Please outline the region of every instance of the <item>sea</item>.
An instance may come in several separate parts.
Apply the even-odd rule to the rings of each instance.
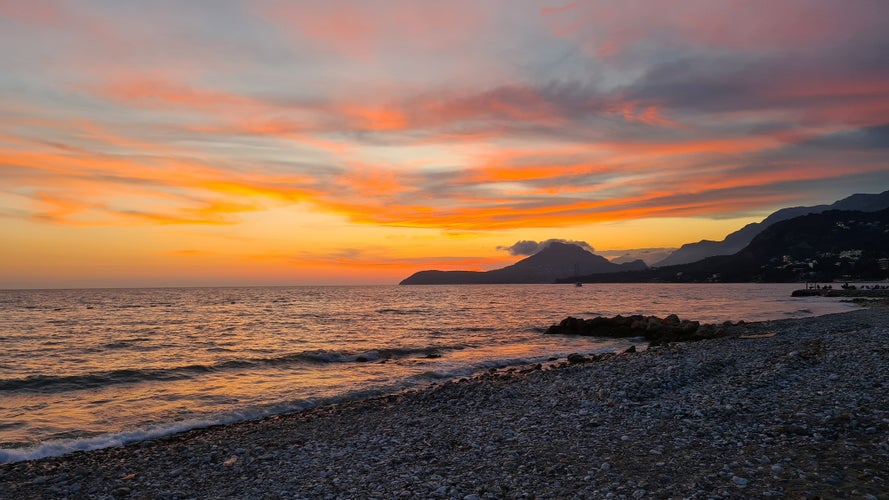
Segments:
[[[431,385],[493,368],[542,362],[574,353],[595,353],[622,350],[643,340],[544,335],[543,330],[567,316],[585,317],[639,314],[663,316],[674,313],[685,319],[716,323],[806,317],[850,310],[855,305],[824,297],[791,298],[795,285],[771,284],[574,284],[570,285],[345,286],[40,290],[0,290],[0,464],[156,438],[195,428],[246,420]]]

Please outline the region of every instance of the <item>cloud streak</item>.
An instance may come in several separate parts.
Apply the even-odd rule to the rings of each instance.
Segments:
[[[664,15],[650,16],[650,4],[611,1],[540,6],[531,2],[336,2],[313,4],[255,1],[239,8],[226,4],[213,13],[188,10],[165,26],[162,41],[137,19],[164,19],[164,13],[138,2],[121,2],[120,12],[89,1],[75,16],[65,3],[48,1],[27,8],[4,3],[1,42],[22,52],[3,51],[2,60],[12,71],[0,79],[0,164],[0,191],[10,200],[31,200],[14,211],[51,224],[238,224],[246,215],[292,204],[307,204],[359,224],[449,230],[504,230],[531,227],[554,227],[665,216],[726,217],[798,201],[801,187],[826,199],[887,182],[886,118],[889,114],[889,63],[881,56],[889,46],[882,28],[889,12],[884,2],[787,1],[776,7],[732,1],[719,4],[689,0]],[[28,28],[42,40],[70,40],[51,55],[43,44],[21,45]],[[35,67],[67,57],[69,61],[52,79]],[[113,46],[131,48],[152,42],[124,64]],[[161,55],[177,47],[181,58]]]

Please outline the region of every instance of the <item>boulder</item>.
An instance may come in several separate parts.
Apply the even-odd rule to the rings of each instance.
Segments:
[[[682,320],[674,313],[662,319],[655,316],[643,316],[639,315],[625,316],[618,315],[612,318],[598,317],[587,319],[568,317],[548,328],[544,334],[561,334],[618,338],[635,337],[642,337],[651,342],[663,343],[700,340],[715,337],[722,333],[723,327],[707,324],[702,325],[699,321]]]
[[[590,361],[587,358],[580,354],[576,353],[572,353],[567,356],[567,361],[572,364],[576,364],[583,363]]]

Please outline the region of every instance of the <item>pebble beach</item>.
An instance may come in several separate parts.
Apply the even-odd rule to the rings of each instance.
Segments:
[[[0,498],[480,498],[745,498],[756,497],[889,498],[889,306],[875,305],[861,310],[809,318],[732,325],[721,338],[687,343],[673,343],[635,352],[573,356],[538,365],[505,368],[402,393],[235,424],[198,429],[162,439],[44,459],[0,465]]]

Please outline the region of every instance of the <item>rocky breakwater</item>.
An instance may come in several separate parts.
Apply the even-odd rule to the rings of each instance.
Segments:
[[[548,328],[544,334],[561,334],[618,338],[643,337],[654,345],[672,342],[685,342],[716,338],[724,333],[725,325],[702,324],[697,321],[681,320],[675,313],[664,317],[635,315],[627,316],[618,315],[612,318],[598,317],[587,319],[568,317]]]

